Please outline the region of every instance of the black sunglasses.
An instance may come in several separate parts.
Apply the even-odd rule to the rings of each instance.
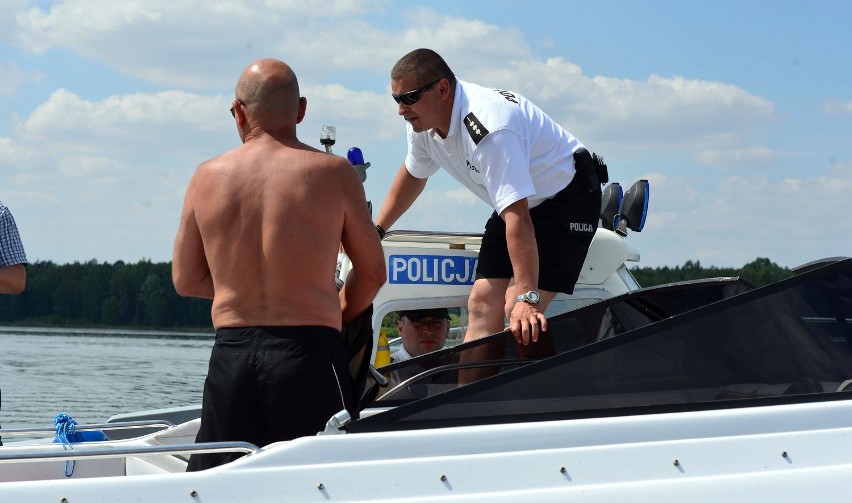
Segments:
[[[230,109],[231,116],[235,118],[235,109],[233,105]],[[244,107],[247,105],[241,100],[237,99],[236,101],[242,105]]]
[[[442,77],[427,84],[417,89],[398,95],[391,94],[397,104],[401,103],[409,107],[419,101],[422,93],[428,90],[442,79]]]

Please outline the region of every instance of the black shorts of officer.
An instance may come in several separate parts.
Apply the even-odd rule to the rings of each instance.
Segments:
[[[590,245],[598,225],[601,201],[600,185],[590,191],[579,176],[575,175],[570,184],[552,197],[529,210],[534,228],[539,257],[539,268],[538,289],[546,291],[572,294]],[[486,223],[475,278],[513,278],[514,274],[507,246],[505,222],[495,211]]]

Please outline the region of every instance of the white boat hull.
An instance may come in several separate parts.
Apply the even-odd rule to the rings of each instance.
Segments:
[[[852,400],[704,411],[394,432],[329,435],[303,438],[266,447],[262,452],[206,472],[0,483],[0,502],[84,501],[202,501],[206,503],[233,501],[393,501],[397,502],[450,501],[674,501],[849,501],[852,493],[847,480],[852,474]]]

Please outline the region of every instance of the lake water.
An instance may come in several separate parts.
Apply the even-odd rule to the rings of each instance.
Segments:
[[[5,428],[40,426],[53,427],[53,417],[60,412],[65,412],[80,424],[105,422],[111,415],[141,410],[196,404],[200,404],[210,353],[214,340],[212,331],[208,334],[150,331],[0,327],[0,423]]]

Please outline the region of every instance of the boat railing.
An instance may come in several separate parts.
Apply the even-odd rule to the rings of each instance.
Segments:
[[[262,450],[257,446],[248,442],[234,441],[161,445],[143,444],[129,444],[124,440],[111,441],[74,442],[69,445],[55,444],[8,444],[0,448],[0,463],[16,461],[40,461],[67,460],[85,458],[117,458],[131,456],[178,455],[202,453],[206,454],[230,452],[253,454]],[[141,420],[111,423],[76,425],[76,431],[104,431],[149,428],[172,429],[176,426],[168,420]],[[47,427],[0,428],[0,436],[30,435],[44,433],[55,433],[55,429]]]
[[[386,246],[410,246],[443,249],[466,250],[478,250],[481,244],[483,234],[479,234],[463,232],[425,231],[409,230],[391,230],[386,233],[382,240]]]
[[[498,366],[521,366],[536,362],[535,360],[527,359],[500,359],[498,360],[490,360],[475,362],[461,362],[441,365],[421,372],[401,382],[383,394],[381,398],[383,400],[389,399],[396,394],[410,385],[433,375],[447,372],[455,370],[479,368]]]
[[[132,421],[111,423],[78,425],[74,426],[77,431],[91,431],[98,430],[102,431],[109,430],[118,430],[144,428],[154,428],[158,427],[162,429],[171,428],[175,426],[172,422],[164,420],[141,420],[139,421]],[[0,428],[0,437],[5,436],[28,435],[43,433],[55,433],[55,427],[28,427],[24,428]]]
[[[122,447],[106,446],[99,442],[83,443],[74,444],[73,450],[58,450],[58,445],[52,450],[45,449],[37,450],[23,450],[4,447],[0,449],[0,462],[41,461],[68,460],[86,458],[116,458],[132,456],[177,455],[207,453],[241,452],[252,456],[262,449],[252,443],[237,441],[227,442],[215,442],[168,445],[137,445]]]

